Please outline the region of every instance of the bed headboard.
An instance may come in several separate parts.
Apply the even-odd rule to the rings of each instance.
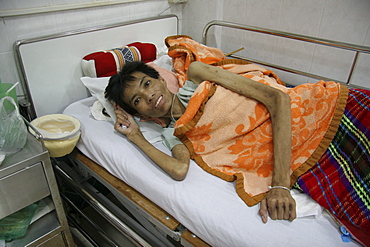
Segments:
[[[15,44],[15,48],[18,60],[19,68],[22,78],[22,84],[26,99],[31,103],[30,111],[31,119],[48,114],[60,113],[71,103],[89,96],[89,93],[80,80],[83,75],[81,65],[81,61],[84,56],[90,53],[101,50],[105,50],[117,47],[121,47],[133,42],[143,42],[152,43],[159,47],[164,47],[164,39],[168,36],[178,34],[178,18],[174,15],[168,15],[114,24],[107,26],[102,26],[81,30],[65,32],[53,35],[17,41]]]

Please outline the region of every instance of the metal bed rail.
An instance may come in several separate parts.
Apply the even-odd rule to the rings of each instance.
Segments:
[[[162,223],[139,207],[123,194],[115,190],[112,186],[99,176],[94,176],[94,171],[87,167],[79,165],[82,161],[72,155],[66,160],[73,167],[72,171],[66,163],[66,161],[59,161],[53,160],[56,173],[64,183],[71,186],[72,190],[81,196],[84,202],[91,206],[95,211],[108,221],[110,225],[128,239],[136,246],[194,246],[186,241],[181,235],[187,230],[181,225],[177,225],[175,229],[168,228]],[[116,240],[112,238],[95,224],[95,220],[83,215],[82,211],[77,209],[71,200],[61,193],[63,198],[68,205],[74,209],[101,235],[111,246],[115,246]],[[105,196],[101,188],[96,188],[89,182],[90,178],[104,186],[111,194],[117,198],[118,202],[124,206],[127,211],[123,211],[119,206]],[[90,233],[86,233],[88,238],[91,239]],[[73,225],[77,225],[72,218]],[[91,243],[94,245],[94,239]]]
[[[275,30],[246,25],[218,20],[214,20],[207,23],[203,30],[202,37],[202,43],[207,45],[207,36],[209,29],[213,26],[218,26],[237,29],[265,34],[280,37],[306,42],[337,48],[345,50],[349,50],[355,52],[355,55],[352,61],[351,67],[346,81],[339,81],[335,79],[329,78],[314,74],[292,69],[278,65],[258,60],[247,58],[241,56],[237,56],[232,54],[228,56],[233,58],[240,59],[274,68],[280,70],[313,78],[327,80],[333,80],[351,87],[364,88],[350,83],[353,73],[355,67],[360,53],[370,54],[370,47],[336,41],[315,37],[297,34]]]
[[[63,177],[65,181],[71,184],[74,188],[78,190],[78,192],[89,204],[91,206],[105,218],[113,225],[123,234],[128,238],[137,246],[148,247],[153,246],[135,232],[115,215],[110,212],[107,208],[92,196],[92,194],[75,181],[62,169],[58,165],[54,165],[56,173]],[[99,232],[103,235],[105,235],[104,232]]]

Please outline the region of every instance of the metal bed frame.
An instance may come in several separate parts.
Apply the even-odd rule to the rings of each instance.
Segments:
[[[346,85],[350,87],[363,88],[362,86],[351,84],[351,79],[360,53],[370,54],[370,47],[358,45],[314,37],[269,29],[246,25],[222,21],[218,20],[214,20],[206,24],[202,34],[202,43],[207,45],[207,34],[211,27],[216,26],[237,29],[246,31],[259,33],[301,41],[310,43],[332,47],[351,51],[355,52],[355,56],[354,56],[348,76],[346,81],[340,81],[335,79],[329,78],[314,74],[292,69],[275,64],[269,63],[262,61],[244,57],[231,54],[228,56],[232,58],[241,59],[250,62],[259,64],[284,71],[300,75],[317,79],[321,79],[331,81],[335,81]]]
[[[104,177],[95,178],[108,187],[109,191],[115,195],[119,193],[117,197],[133,216],[137,220],[133,220],[117,206],[111,203],[95,188],[84,179],[80,183],[75,182],[82,179],[73,179],[57,164],[55,167],[58,175],[64,177],[63,180],[72,185],[84,199],[124,235],[130,239],[137,246],[174,246],[178,245],[187,246],[207,246],[207,244],[190,232],[183,226],[164,211],[160,209],[153,214],[143,207],[138,207],[137,203],[130,198],[132,196],[121,196],[127,192],[119,191],[108,183]],[[328,40],[301,35],[254,27],[221,21],[211,21],[205,27],[203,31],[203,44],[207,45],[207,36],[208,32],[212,26],[219,26],[267,34],[323,45],[354,51],[356,54],[352,62],[352,66],[346,82],[339,82],[350,86],[356,86],[349,83],[360,52],[370,54],[370,48],[362,46],[339,42],[333,42]],[[333,80],[333,79],[284,67],[278,65],[234,55],[228,57],[244,60],[289,72],[318,79]],[[87,174],[96,173],[94,165],[86,167],[87,162],[92,164],[88,158],[79,153],[75,152],[70,157],[70,161],[74,163],[74,166],[84,170],[83,173]],[[96,226],[103,237],[109,239],[109,236]],[[113,245],[111,246],[116,246],[113,239],[107,241]],[[68,202],[66,195],[61,196]],[[112,176],[107,173],[106,176]]]
[[[87,221],[105,241],[108,246],[122,246],[83,211],[84,206],[79,205],[79,199],[73,200],[71,195],[77,195],[116,229],[121,234],[131,242],[135,246],[203,246],[209,246],[188,230],[169,214],[122,181],[109,174],[106,170],[84,155],[77,148],[73,153],[65,157],[51,160],[61,187],[61,196],[64,201],[66,207],[77,214],[78,216],[66,215],[72,226],[77,228],[89,241],[93,245],[99,247],[101,243],[95,240],[93,235],[82,228],[78,221],[80,216]],[[104,190],[108,190],[113,195],[115,199],[108,197]],[[112,186],[112,181],[119,186]],[[93,174],[99,174],[97,177]]]
[[[178,222],[165,212],[159,209],[158,212],[149,212],[137,203],[147,199],[136,192],[132,192],[132,188],[122,182],[119,190],[110,184],[106,179],[116,179],[105,171],[103,177],[101,170],[98,177],[91,175],[96,172],[97,165],[76,150],[67,160],[53,160],[54,167],[62,186],[69,185],[72,190],[100,215],[104,217],[116,230],[130,241],[135,246],[174,246],[176,242],[180,243],[185,246],[189,244],[180,236],[186,231]],[[79,216],[88,221],[91,226],[95,228],[97,232],[106,242],[110,246],[121,246],[117,241],[84,213],[83,208],[79,208],[78,201],[74,201],[70,196],[71,191],[61,189],[61,196],[69,209],[77,212]],[[95,240],[91,233],[85,231],[78,223],[78,218],[69,215],[68,220],[95,246],[100,246],[100,243]],[[119,194],[117,198],[119,202],[114,202],[101,192],[100,184],[107,187],[110,193],[114,195]],[[162,219],[157,220],[159,214]],[[167,237],[171,238],[172,243]],[[133,201],[132,197],[136,197]]]
[[[208,246],[206,243],[190,232],[168,213],[155,205],[126,184],[121,181],[119,188],[112,186],[110,182],[116,178],[77,150],[63,158],[52,160],[57,176],[62,187],[61,195],[68,210],[73,211],[80,215],[76,218],[68,215],[70,224],[80,230],[83,235],[95,246],[100,246],[90,234],[79,226],[78,217],[85,219],[93,226],[109,246],[121,246],[117,242],[87,216],[79,206],[81,199],[94,209],[97,213],[101,215],[121,234],[130,240],[134,246]],[[256,32],[323,45],[354,51],[356,54],[353,61],[349,76],[346,82],[339,82],[351,86],[357,86],[350,83],[353,71],[357,62],[359,53],[365,53],[370,54],[370,47],[355,45],[295,34],[221,21],[210,21],[203,30],[203,44],[207,45],[207,34],[212,26],[218,26]],[[296,70],[265,62],[234,55],[230,55],[231,58],[240,59],[308,77],[332,80],[321,76]],[[117,198],[118,202],[114,202],[102,192],[107,189]],[[79,199],[73,200],[65,187],[70,187]],[[30,115],[36,114],[29,96],[31,106]],[[20,68],[25,79],[24,69]],[[29,90],[26,85],[26,91],[30,94]]]

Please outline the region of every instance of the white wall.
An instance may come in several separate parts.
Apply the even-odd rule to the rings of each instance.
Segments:
[[[176,14],[181,20],[183,4],[175,5],[166,11],[169,5],[167,0],[146,0],[144,1],[126,3],[102,7],[97,7],[48,13],[9,17],[2,17],[0,24],[0,77],[2,82],[9,82],[13,83],[20,80],[16,63],[13,44],[18,40],[46,35],[98,25],[110,24],[125,21],[148,17],[156,16],[160,14]],[[31,8],[40,6],[73,4],[94,2],[94,0],[47,0],[39,1],[17,0],[8,1],[0,0],[0,10],[23,8]],[[19,97],[23,91],[20,86],[17,89]],[[110,39],[115,37],[106,37]]]
[[[292,32],[310,36],[325,38],[343,42],[353,43],[359,45],[370,46],[370,0],[364,0],[204,0],[200,1],[194,0],[188,0],[183,12],[183,31],[197,40],[201,42],[201,31],[205,24],[212,19],[216,19],[288,32]],[[319,48],[311,44],[302,44],[301,42],[285,41],[275,38],[267,38],[261,35],[252,35],[244,31],[233,31],[224,32],[225,38],[221,41],[217,41],[221,46],[224,52],[230,52],[241,47],[245,48],[239,55],[267,61],[273,63],[278,63],[284,66],[291,66],[296,69],[328,76],[337,80],[346,81],[350,65],[348,58],[354,57],[353,53],[336,51],[332,48]],[[352,79],[353,83],[370,87],[370,54],[361,56]],[[289,76],[282,72],[277,73],[284,80],[294,83],[301,83],[310,81],[299,77]],[[290,49],[295,49],[293,53]]]

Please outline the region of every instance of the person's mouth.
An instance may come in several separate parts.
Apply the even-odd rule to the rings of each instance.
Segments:
[[[155,106],[156,109],[163,98],[162,94],[157,100]]]

